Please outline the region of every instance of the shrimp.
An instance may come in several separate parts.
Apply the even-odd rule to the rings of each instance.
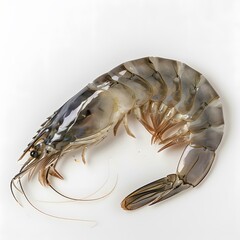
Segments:
[[[50,177],[64,179],[57,169],[57,163],[63,155],[75,149],[82,149],[82,158],[85,163],[85,152],[88,147],[98,143],[107,137],[111,130],[116,135],[119,126],[122,122],[128,135],[135,137],[128,126],[128,116],[132,113],[152,136],[151,142],[161,145],[160,151],[175,145],[182,144],[186,146],[179,161],[176,172],[139,188],[124,199],[121,204],[122,208],[126,210],[133,210],[148,205],[152,205],[162,201],[187,189],[195,187],[204,179],[211,167],[215,157],[215,152],[222,139],[224,127],[224,121],[221,101],[217,93],[202,74],[182,62],[158,57],[147,57],[126,62],[99,77],[84,88],[69,100],[42,124],[41,128],[26,149],[20,159],[28,154],[28,158],[18,173],[11,181],[11,187],[16,186],[15,181],[27,175],[30,180],[37,173],[40,184],[52,187]]]

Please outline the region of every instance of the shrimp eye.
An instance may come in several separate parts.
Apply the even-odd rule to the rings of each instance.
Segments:
[[[30,156],[34,158],[37,158],[39,154],[38,153],[36,150],[32,150],[30,153]]]
[[[92,114],[90,110],[89,109],[87,110],[85,116],[86,114],[86,117]]]

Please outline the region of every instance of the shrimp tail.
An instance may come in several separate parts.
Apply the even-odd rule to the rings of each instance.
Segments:
[[[187,189],[191,186],[190,184],[186,184],[175,174],[170,174],[170,175],[150,183],[138,189],[129,195],[122,201],[121,206],[124,210],[134,210],[144,206],[145,205],[152,205],[164,200],[182,191]]]

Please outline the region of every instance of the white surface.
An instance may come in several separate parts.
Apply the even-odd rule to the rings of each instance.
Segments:
[[[239,221],[240,217],[239,132],[240,72],[239,68],[240,50],[239,17],[240,5],[238,0],[188,0],[184,1],[174,0],[147,0],[57,1],[7,0],[0,2],[0,75],[1,83],[0,92],[1,108],[0,169],[1,173],[0,190],[0,238],[5,240],[12,239],[24,240],[37,239],[161,239],[197,240],[204,239],[240,239]],[[90,225],[74,221],[67,221],[55,219],[39,214],[24,201],[24,209],[17,205],[10,193],[8,182],[21,166],[15,162],[44,119],[89,82],[98,76],[124,61],[150,55],[159,56],[181,60],[202,72],[210,81],[223,99],[226,124],[225,134],[213,168],[206,180],[198,187],[163,203],[133,212],[123,211],[120,207],[121,199],[136,188],[144,184],[173,172],[182,151],[174,151],[170,150],[160,154],[156,154],[157,146],[150,146],[150,137],[141,126],[131,122],[132,129],[138,139],[129,138],[121,128],[117,138],[111,138],[88,153],[89,163],[85,166],[74,161],[73,155],[69,156],[68,163],[60,168],[66,178],[66,182],[56,181],[56,186],[78,196],[91,193],[103,183],[110,165],[110,185],[101,193],[106,193],[114,183],[117,172],[119,180],[115,190],[109,197],[100,201],[89,203],[46,204],[42,207],[48,212],[67,217],[96,220],[99,224],[92,229]],[[35,199],[56,199],[55,195],[46,189],[32,184],[27,187],[39,195]]]

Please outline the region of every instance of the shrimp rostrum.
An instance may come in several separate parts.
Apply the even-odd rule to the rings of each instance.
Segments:
[[[50,117],[47,120],[24,152],[22,156],[29,155],[18,174],[12,179],[11,186],[15,185],[16,180],[20,181],[25,174],[30,178],[37,174],[41,184],[45,186],[51,186],[50,176],[64,179],[57,169],[57,164],[62,155],[72,150],[81,148],[83,152],[82,156],[85,162],[84,153],[86,148],[103,140],[111,130],[116,135],[118,127],[122,122],[129,136],[134,136],[128,126],[128,117],[131,112],[152,136],[152,142],[160,145],[160,151],[175,145],[182,144],[186,145],[178,164],[176,172],[139,188],[124,199],[121,205],[123,209],[132,210],[139,208],[145,205],[151,205],[166,199],[191,187],[195,187],[205,178],[213,163],[215,156],[215,152],[222,139],[224,122],[221,102],[217,93],[202,74],[183,63],[173,60],[155,57],[148,57],[124,63],[99,77],[70,99]]]

